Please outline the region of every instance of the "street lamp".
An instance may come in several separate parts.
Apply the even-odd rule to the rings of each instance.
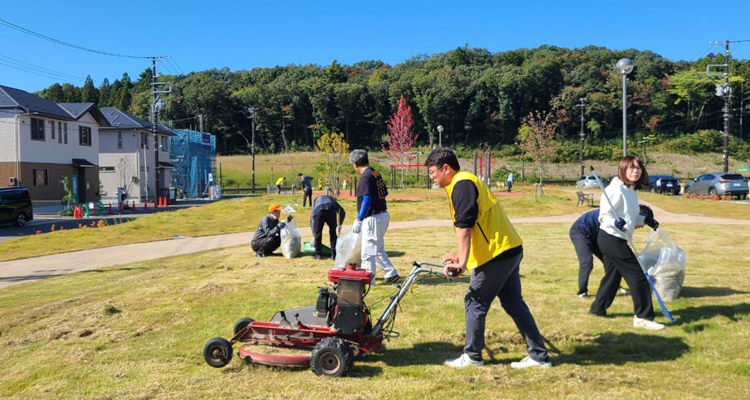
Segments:
[[[634,66],[633,61],[627,58],[623,58],[618,61],[615,66],[617,70],[623,77],[623,157],[627,156],[627,75],[633,70]]]
[[[254,122],[255,116],[255,109],[251,107],[247,109],[247,110],[250,115],[251,121],[251,143],[252,165],[252,188],[255,189],[255,143],[254,139],[255,133],[255,126]],[[253,192],[254,194],[254,189]]]
[[[437,147],[442,147],[442,132],[444,131],[444,127],[442,125],[438,125],[437,128],[437,130],[439,134],[439,146]]]

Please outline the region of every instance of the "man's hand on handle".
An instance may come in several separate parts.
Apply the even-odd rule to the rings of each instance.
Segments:
[[[466,269],[465,265],[461,266],[459,262],[459,258],[457,254],[451,254],[449,253],[444,255],[442,261],[445,266],[443,272],[448,277],[455,278],[459,277],[463,274]]]

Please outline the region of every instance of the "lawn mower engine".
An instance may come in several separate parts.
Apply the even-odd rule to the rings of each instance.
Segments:
[[[350,335],[358,332],[366,334],[365,329],[371,326],[369,311],[364,302],[365,291],[373,279],[372,272],[361,269],[357,269],[355,264],[349,264],[345,269],[334,268],[328,271],[328,280],[334,284],[332,294],[327,287],[320,287],[315,310],[316,318],[326,318],[327,324],[333,332],[337,332],[343,335]]]

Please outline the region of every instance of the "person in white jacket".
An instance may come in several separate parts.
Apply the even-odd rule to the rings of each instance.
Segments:
[[[605,274],[600,283],[596,298],[592,304],[589,313],[598,316],[605,316],[616,295],[622,278],[628,283],[634,307],[634,327],[656,330],[664,329],[664,325],[654,322],[654,312],[650,285],[642,271],[634,253],[628,244],[628,240],[632,241],[633,232],[637,225],[648,225],[654,229],[659,225],[652,217],[647,218],[639,214],[637,190],[648,185],[648,174],[641,161],[636,156],[625,156],[619,163],[618,174],[605,190],[612,204],[604,199],[600,202],[600,231],[597,238],[597,243],[602,253]]]

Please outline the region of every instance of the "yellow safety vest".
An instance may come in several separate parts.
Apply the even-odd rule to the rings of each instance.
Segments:
[[[497,199],[484,182],[474,175],[464,171],[458,171],[454,176],[450,184],[445,189],[449,198],[451,216],[455,224],[455,212],[452,197],[453,188],[456,183],[463,180],[470,180],[476,185],[478,192],[478,216],[475,224],[471,229],[471,246],[466,268],[471,270],[486,263],[505,251],[522,245],[522,241],[507,217]]]
[[[283,183],[284,179],[283,177],[281,178],[280,178],[276,181],[276,185],[280,185],[279,186]]]

